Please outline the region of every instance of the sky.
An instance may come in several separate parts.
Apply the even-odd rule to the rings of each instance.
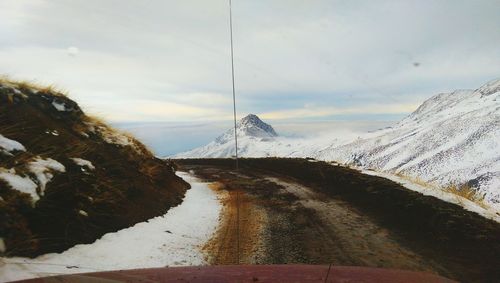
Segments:
[[[233,0],[235,75],[238,118],[253,112],[267,121],[279,124],[290,120],[299,133],[304,127],[302,122],[313,124],[319,121],[394,121],[408,114],[427,98],[435,94],[463,88],[476,88],[488,81],[500,77],[500,1],[420,0],[408,1]],[[12,78],[54,85],[64,90],[89,113],[129,129],[137,129],[137,125],[168,125],[169,135],[179,137],[168,142],[183,144],[186,139],[195,139],[201,145],[231,124],[232,110],[228,0],[131,1],[75,0],[1,0],[0,6],[0,73]],[[206,125],[207,134],[194,138],[192,125]]]

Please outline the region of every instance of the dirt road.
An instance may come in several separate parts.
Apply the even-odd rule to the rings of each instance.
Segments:
[[[379,209],[394,211],[383,202],[378,202],[383,208],[374,209],[366,200],[364,206],[350,197],[334,194],[314,182],[305,182],[294,177],[293,170],[282,170],[288,174],[253,164],[248,164],[236,172],[222,164],[212,161],[210,165],[205,162],[182,161],[183,170],[191,170],[199,177],[216,183],[213,188],[219,193],[224,204],[223,214],[220,227],[216,234],[204,248],[211,264],[284,264],[299,263],[381,267],[430,272],[458,280],[483,282],[494,281],[498,274],[496,267],[500,260],[493,253],[498,247],[498,242],[490,242],[498,237],[499,226],[486,221],[483,227],[468,227],[478,229],[477,234],[490,233],[490,239],[483,239],[476,237],[480,243],[472,243],[468,239],[447,238],[448,247],[442,247],[442,243],[438,238],[433,242],[423,236],[424,232],[418,233],[414,231],[424,227],[406,229],[397,225],[388,217],[381,219]],[[377,191],[377,182],[365,184],[371,188],[368,192]],[[441,230],[439,235],[453,236],[453,232]],[[411,210],[403,210],[396,213],[405,214],[412,214]],[[337,174],[337,178],[343,178],[342,174]],[[482,244],[485,249],[477,249]],[[407,205],[420,205],[418,202]],[[414,217],[407,216],[409,221]],[[466,245],[460,249],[455,247]]]

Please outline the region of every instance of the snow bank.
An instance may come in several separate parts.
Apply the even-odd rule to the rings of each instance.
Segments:
[[[470,200],[455,194],[431,187],[427,187],[422,185],[411,182],[411,181],[401,177],[393,175],[389,173],[375,171],[371,170],[367,170],[362,168],[355,168],[365,174],[369,175],[382,177],[398,183],[408,189],[414,191],[418,192],[424,195],[431,196],[450,203],[456,204],[462,207],[466,210],[476,213],[486,218],[491,219],[499,223],[500,223],[500,215],[496,212],[500,211],[497,207],[493,205],[486,208],[481,206]]]
[[[20,143],[14,140],[9,139],[0,134],[0,152],[3,152],[9,154],[13,151],[26,151],[25,147]]]
[[[170,209],[165,215],[151,219],[145,222],[139,223],[132,227],[113,233],[108,233],[94,243],[85,245],[78,245],[60,254],[46,254],[34,259],[22,258],[0,258],[0,281],[4,282],[23,279],[61,274],[124,269],[190,265],[201,265],[206,264],[201,248],[204,243],[209,240],[217,228],[219,215],[221,207],[216,194],[209,188],[207,183],[203,183],[186,173],[178,173],[178,175],[191,184],[191,189],[187,191],[183,203],[176,207]]]

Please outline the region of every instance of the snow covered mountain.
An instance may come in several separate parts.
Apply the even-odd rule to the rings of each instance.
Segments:
[[[488,202],[500,204],[500,79],[488,83],[476,90],[462,90],[439,94],[428,99],[414,112],[393,127],[367,135],[363,138],[341,146],[335,146],[316,152],[315,157],[326,160],[335,160],[377,170],[414,177],[443,186],[455,185],[460,186],[465,185],[478,189]]]
[[[251,155],[256,149],[255,147],[265,143],[275,145],[273,143],[278,136],[273,127],[263,121],[257,116],[253,114],[249,114],[238,122],[236,127],[236,131],[238,139],[238,154],[244,156]],[[205,146],[177,155],[178,158],[187,157],[230,157],[235,154],[234,139],[235,129],[230,129],[210,143]]]
[[[251,157],[277,156],[286,157],[312,157],[320,160],[335,161],[385,172],[407,176],[444,187],[452,185],[472,187],[490,203],[500,204],[500,78],[490,82],[475,90],[460,90],[436,95],[427,100],[415,111],[392,127],[360,135],[348,135],[342,138],[333,134],[326,138],[293,139],[276,136],[274,131],[266,131],[259,127],[265,135],[254,135],[239,128],[244,124],[254,124],[254,120],[262,122],[254,114],[251,123],[247,116],[238,124],[238,135],[241,140],[239,150],[242,156]],[[185,153],[179,154],[175,157],[229,157],[234,154],[231,130],[212,143]]]

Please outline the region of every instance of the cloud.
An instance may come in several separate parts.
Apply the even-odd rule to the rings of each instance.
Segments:
[[[115,104],[111,107],[112,112],[108,103],[107,102],[91,112],[99,113],[100,116],[112,121],[174,121],[179,120],[179,115],[183,119],[194,121],[198,120],[202,121],[207,119],[211,120],[230,119],[230,116],[224,116],[218,111],[214,109],[208,109],[175,103],[167,102],[161,102],[154,100],[148,100],[134,99]],[[125,111],[119,111],[119,109],[128,109]]]
[[[73,56],[73,57],[78,55],[79,51],[80,50],[76,47],[72,46],[72,47],[67,48],[67,53],[69,56]]]
[[[374,110],[366,105],[413,105],[436,93],[461,88],[474,88],[500,75],[500,35],[497,30],[500,20],[496,13],[500,8],[499,1],[361,1],[334,1],[275,0],[271,1],[237,1],[233,2],[236,81],[238,109],[242,113],[252,112],[283,117],[296,117],[343,112],[347,114]],[[207,119],[224,119],[231,116],[231,75],[230,71],[227,2],[194,0],[178,1],[151,0],[146,3],[131,1],[63,0],[43,1],[5,0],[0,3],[0,72],[18,78],[59,85],[70,92],[71,96],[90,110],[105,113],[114,119],[160,119],[189,120],[206,115]],[[155,101],[163,107],[155,114],[144,113],[135,104],[138,100]],[[322,104],[318,109],[304,108],[305,104]],[[172,107],[171,115],[162,115],[164,107]],[[391,108],[382,108],[378,111],[395,111]],[[127,116],[123,109],[134,111]]]
[[[399,114],[413,112],[418,106],[418,104],[407,103],[403,104],[378,104],[364,105],[352,107],[336,107],[314,106],[306,106],[302,108],[284,110],[261,113],[259,116],[265,119],[279,119],[302,118],[325,117],[339,115],[355,115],[363,114],[361,115],[378,114]]]

